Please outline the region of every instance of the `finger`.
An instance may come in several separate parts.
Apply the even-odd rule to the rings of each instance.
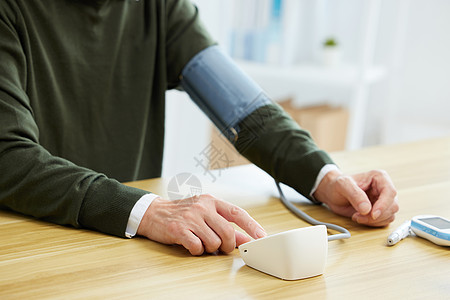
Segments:
[[[389,207],[393,205],[397,193],[393,183],[389,176],[385,171],[381,170],[373,170],[366,173],[357,174],[352,176],[356,181],[361,189],[365,191],[370,191],[369,199],[370,197],[373,202],[373,206],[371,214],[374,219],[378,219]],[[396,204],[398,211],[398,205]]]
[[[373,173],[374,171],[371,172],[367,172],[355,174],[351,176],[356,182],[357,184],[361,189],[365,191],[369,188],[372,183],[372,178],[374,174]]]
[[[377,200],[373,205],[372,214],[372,218],[376,219],[382,215],[385,211],[389,211],[391,213],[396,213],[399,208],[397,201],[397,196],[396,198],[397,193],[393,185],[387,182],[382,184],[380,188],[380,193]]]
[[[385,210],[382,215],[381,214],[378,218],[374,219],[370,213],[370,215],[366,215],[364,216],[358,213],[355,213],[352,217],[353,220],[361,224],[367,225],[370,226],[383,226],[387,225],[395,219],[395,213],[396,213],[398,209],[398,204],[397,206],[395,202],[393,205]]]
[[[383,219],[383,216],[390,215],[388,216],[393,215],[398,212],[399,208],[399,206],[396,199],[392,200],[384,200],[385,198],[380,197],[380,199],[374,203],[373,210],[371,215],[373,219],[377,220],[378,219]]]
[[[235,231],[232,225],[225,219],[221,215],[217,214],[211,214],[205,217],[206,224],[212,229],[219,238],[221,242],[220,246],[220,250],[226,253],[232,252],[236,247],[236,242]]]
[[[239,231],[235,231],[236,245],[238,247],[243,244],[251,241],[251,238],[245,234]]]
[[[204,250],[204,248],[201,240],[194,234],[191,231],[187,230],[182,233],[181,234],[178,240],[179,240],[179,244],[180,244],[184,247],[193,255],[199,255],[203,254]]]
[[[204,248],[207,253],[212,253],[218,250],[222,244],[222,242],[220,238],[207,224],[203,222],[203,224],[197,226],[193,229],[191,229],[194,234],[200,239],[203,244]]]
[[[360,224],[373,227],[383,227],[388,225],[395,220],[395,215],[391,215],[389,216],[385,219],[379,219],[375,220],[370,216],[364,216],[355,214],[352,218],[352,220]]]
[[[340,215],[343,216],[351,218],[356,212],[356,210],[352,207],[354,206],[348,205],[342,206],[329,204],[330,209],[335,213]]]
[[[338,192],[346,199],[347,199],[356,211],[363,215],[367,215],[371,211],[372,207],[370,200],[362,189],[358,187],[356,183],[351,177],[347,176],[340,176],[337,180]]]
[[[387,225],[388,223],[392,222],[395,218],[395,214],[398,212],[399,208],[397,201],[395,199],[391,206],[384,210],[382,214],[377,218],[374,218],[372,217],[375,221],[377,224],[379,220],[379,222]]]
[[[234,223],[240,227],[252,237],[256,239],[264,237],[267,235],[265,231],[262,226],[251,217],[246,211],[241,208],[227,202],[219,200],[216,200],[216,206],[217,212],[227,220]]]

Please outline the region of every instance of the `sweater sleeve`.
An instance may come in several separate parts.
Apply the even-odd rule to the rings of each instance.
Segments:
[[[136,201],[147,192],[125,186],[114,180],[88,169],[80,167],[64,159],[54,156],[39,144],[39,129],[34,118],[31,102],[27,94],[27,65],[29,61],[24,53],[15,24],[17,15],[2,6],[0,10],[0,165],[0,207],[12,210],[56,223],[80,227],[85,227],[124,237],[129,214]]]
[[[166,31],[167,37],[166,36],[167,74],[168,88],[176,88],[179,84],[181,72],[185,65],[198,53],[202,50],[210,46],[215,44],[215,43],[203,25],[200,19],[197,7],[192,4],[189,0],[173,0],[166,2],[167,27]]]
[[[240,128],[239,137],[235,144],[236,149],[245,157],[264,170],[277,180],[291,186],[304,196],[312,200],[310,193],[315,183],[317,177],[322,167],[333,162],[327,153],[318,148],[307,131],[299,127],[282,109],[279,105],[272,103],[256,110],[243,120],[239,125]]]

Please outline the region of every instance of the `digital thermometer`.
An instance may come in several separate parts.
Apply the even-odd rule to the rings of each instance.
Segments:
[[[432,215],[420,215],[412,218],[411,223],[411,229],[416,235],[429,240],[434,243],[438,245],[445,246],[450,246],[450,220],[438,216]]]

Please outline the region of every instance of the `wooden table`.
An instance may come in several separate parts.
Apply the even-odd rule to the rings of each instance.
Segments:
[[[398,189],[401,209],[392,225],[387,228],[376,229],[360,226],[323,208],[300,201],[298,205],[305,211],[316,218],[342,225],[351,231],[352,239],[330,242],[327,266],[322,276],[296,281],[284,281],[257,271],[244,265],[237,250],[228,255],[217,254],[192,257],[182,247],[163,245],[140,238],[122,239],[86,230],[78,230],[52,224],[0,210],[0,299],[60,298],[153,298],[176,299],[206,298],[221,299],[257,298],[348,299],[450,299],[450,247],[440,247],[418,237],[409,237],[393,247],[386,247],[386,237],[397,225],[417,214],[436,214],[450,218],[450,138],[407,144],[370,148],[354,152],[333,153],[333,158],[344,171],[351,173],[376,168],[387,169]],[[202,189],[243,207],[266,228],[270,234],[308,225],[286,210],[274,195],[271,180],[252,166],[222,169],[215,182],[202,179]],[[168,179],[153,179],[129,184],[164,195],[168,184]]]

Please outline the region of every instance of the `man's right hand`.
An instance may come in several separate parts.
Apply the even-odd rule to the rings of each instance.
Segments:
[[[244,230],[252,237],[256,239],[266,236],[264,229],[244,210],[234,205],[206,194],[185,199],[172,201],[159,198],[155,199],[146,211],[138,228],[137,234],[158,242],[166,244],[178,244],[184,246],[193,255],[200,255],[205,252],[212,253],[218,250],[226,253],[230,253],[238,246],[251,240],[248,236],[234,229],[230,222],[234,223]]]

